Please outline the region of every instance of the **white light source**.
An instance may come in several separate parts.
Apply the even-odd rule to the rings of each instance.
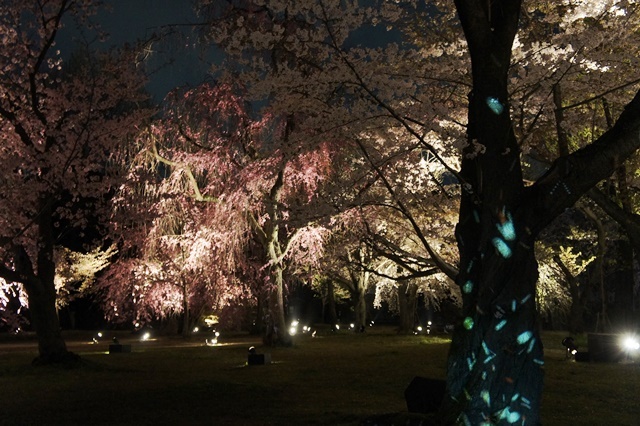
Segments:
[[[196,333],[199,331],[199,327],[195,326],[197,327],[194,327],[193,332]]]
[[[149,340],[151,336],[149,332],[146,332],[142,335],[141,340],[144,341]]]
[[[640,340],[635,336],[631,335],[627,335],[625,336],[624,336],[622,341],[622,345],[625,351],[630,352],[638,351],[640,348]]]
[[[291,323],[289,330],[289,334],[292,336],[296,335],[299,323],[299,321],[297,320],[293,320]]]
[[[562,340],[562,344],[566,349],[567,350],[566,357],[568,359],[577,354],[577,346],[574,341],[574,340],[570,335]]]

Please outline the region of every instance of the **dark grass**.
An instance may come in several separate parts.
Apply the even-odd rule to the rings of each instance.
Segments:
[[[35,355],[34,349],[4,350],[0,343],[0,425],[145,425],[150,424],[200,425],[357,425],[373,418],[393,419],[396,424],[406,424],[404,390],[414,375],[444,379],[448,342],[440,337],[398,336],[390,329],[375,329],[363,334],[327,334],[313,339],[302,335],[291,348],[257,348],[259,352],[271,352],[272,365],[246,366],[247,347],[253,342],[245,336],[237,336],[226,341],[237,345],[214,347],[203,346],[195,339],[187,347],[162,347],[169,341],[134,343],[131,354],[105,354],[107,344],[69,346],[82,355],[83,367],[70,370],[53,367],[30,367],[30,361]],[[560,334],[548,334],[547,339],[546,376],[542,415],[544,425],[640,425],[640,364],[590,364],[565,361]]]

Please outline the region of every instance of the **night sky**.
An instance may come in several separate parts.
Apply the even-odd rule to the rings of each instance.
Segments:
[[[186,24],[196,22],[198,18],[194,14],[190,0],[104,0],[111,10],[101,9],[99,15],[94,18],[109,35],[109,39],[99,47],[120,46],[126,43],[149,39],[155,33],[160,32],[163,26],[174,24]],[[171,37],[152,45],[152,54],[147,61],[147,69],[151,74],[147,88],[156,101],[160,100],[173,88],[184,85],[197,85],[207,78],[210,62],[218,57],[210,51],[205,54],[194,44],[195,38],[188,27],[180,26],[185,38]],[[68,22],[65,29],[59,36],[59,45],[65,56],[72,52],[75,41],[82,36],[73,23]]]

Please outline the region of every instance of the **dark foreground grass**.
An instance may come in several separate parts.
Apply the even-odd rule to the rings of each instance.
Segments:
[[[31,350],[4,350],[0,343],[0,425],[169,425],[356,425],[375,416],[406,412],[403,390],[415,375],[444,379],[448,341],[435,337],[399,336],[388,330],[362,334],[325,335],[315,338],[300,338],[292,348],[258,348],[259,352],[270,352],[273,364],[261,366],[246,366],[247,349],[251,341],[239,337],[226,341],[237,345],[213,347],[202,346],[195,340],[191,346],[167,347],[158,343],[133,343],[133,353],[106,355],[106,344],[71,347],[82,355],[84,367],[70,370],[48,367],[30,367],[30,361],[36,354]],[[550,335],[546,361],[546,380],[542,416],[544,425],[640,425],[640,366],[636,364],[591,364],[566,362],[557,335]]]

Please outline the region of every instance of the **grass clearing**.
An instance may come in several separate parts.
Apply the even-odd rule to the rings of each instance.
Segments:
[[[258,352],[270,352],[273,364],[263,366],[246,366],[246,356],[251,340],[244,336],[227,339],[228,346],[207,347],[194,340],[190,346],[174,347],[163,346],[162,342],[133,342],[133,353],[106,355],[107,344],[69,346],[81,355],[85,363],[83,368],[70,370],[48,367],[30,367],[36,349],[4,350],[0,343],[0,425],[132,425],[161,424],[191,425],[204,424],[229,425],[357,425],[370,416],[407,411],[403,391],[415,375],[444,379],[448,340],[436,337],[398,336],[391,329],[377,328],[364,334],[343,333],[323,335],[313,339],[302,335],[293,348],[264,348],[257,346]],[[640,365],[565,362],[560,333],[545,334],[546,372],[542,417],[544,425],[640,425]]]

